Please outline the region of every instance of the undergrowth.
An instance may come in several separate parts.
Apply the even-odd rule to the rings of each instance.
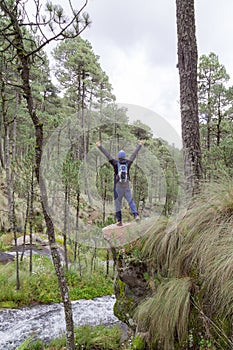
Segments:
[[[15,263],[13,262],[6,265],[0,266],[0,307],[18,307],[40,303],[61,302],[60,292],[57,279],[52,262],[48,257],[41,255],[33,255],[33,272],[29,274],[29,258],[26,256],[20,264],[20,289],[16,291],[16,270]],[[67,272],[65,272],[71,300],[86,299],[90,299],[101,296],[113,294],[113,283],[112,276],[110,275],[106,277],[105,272],[104,265],[100,264],[95,270],[91,272],[90,269],[83,268],[81,277],[79,271],[76,265],[71,266]]]
[[[126,349],[125,345],[121,343],[121,335],[122,333],[120,327],[116,325],[110,328],[102,325],[97,326],[93,327],[86,325],[88,326],[82,326],[75,329],[75,350],[111,350],[115,350]],[[41,340],[33,340],[33,338],[29,338],[24,341],[18,349],[23,350],[66,350],[66,341],[65,337],[60,337],[46,344]]]

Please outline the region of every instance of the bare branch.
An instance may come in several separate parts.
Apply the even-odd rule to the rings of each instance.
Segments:
[[[20,85],[15,83],[11,83],[8,81],[7,80],[6,85],[18,88],[22,90],[23,89],[23,85]],[[15,100],[15,98],[11,98],[13,99],[8,99],[8,101],[13,100]]]
[[[69,20],[63,16],[63,9],[59,6],[53,6],[51,2],[47,4],[47,10],[49,13],[49,18],[43,17],[42,21],[40,15],[41,10],[41,6],[39,0],[34,2],[36,9],[35,22],[31,22],[25,8],[27,1],[21,4],[19,0],[16,3],[21,6],[21,14],[22,20],[17,24],[21,27],[25,27],[29,26],[34,34],[38,30],[40,34],[40,42],[36,48],[29,51],[25,52],[26,57],[32,56],[38,52],[51,42],[61,40],[65,38],[74,38],[78,36],[89,26],[90,22],[89,15],[86,13],[82,13],[85,7],[87,6],[88,0],[85,0],[83,5],[78,12],[75,11],[71,3],[71,0],[69,2],[71,9],[73,15],[71,19]],[[14,36],[14,32],[9,32],[14,20],[14,16],[12,16],[12,9],[9,9],[4,0],[1,0],[0,7],[7,17],[11,19],[10,23],[3,29],[0,32],[9,43],[9,44],[14,46],[16,50],[17,48],[13,39],[10,39],[11,36]],[[52,36],[48,37],[43,29],[45,28],[49,26]],[[28,38],[24,38],[24,40],[33,41],[32,39]],[[57,25],[58,28],[53,27],[53,24]],[[24,21],[26,16],[28,22]],[[17,7],[13,10],[17,12]],[[81,14],[83,18],[80,19]],[[59,28],[58,32],[56,30]]]

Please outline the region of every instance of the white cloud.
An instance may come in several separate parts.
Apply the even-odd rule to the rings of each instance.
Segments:
[[[174,122],[179,118],[178,93],[177,85],[179,84],[178,79],[178,71],[172,67],[166,66],[153,66],[149,64],[145,52],[146,51],[136,50],[129,55],[127,55],[123,52],[118,50],[114,56],[114,62],[112,62],[114,69],[114,71],[110,73],[115,95],[117,96],[117,101],[127,103],[140,105],[151,109],[155,112],[166,118],[169,118],[174,127],[181,129],[179,123]]]
[[[92,21],[92,26],[83,33],[83,37],[90,41],[96,54],[100,56],[101,65],[108,75],[118,102],[123,102],[138,105],[149,108],[163,116],[180,134],[181,128],[180,124],[179,99],[179,81],[177,65],[176,13],[175,0],[148,0],[144,1],[126,0],[89,0],[87,9]],[[228,73],[233,78],[233,52],[231,44],[231,34],[233,30],[232,14],[233,10],[233,0],[227,0],[203,0],[195,0],[196,16],[197,40],[199,55],[204,54],[208,55],[212,51],[218,55],[220,63],[224,65]],[[68,0],[56,0],[57,3],[68,6]]]

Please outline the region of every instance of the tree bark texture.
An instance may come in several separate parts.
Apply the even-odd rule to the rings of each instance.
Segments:
[[[180,83],[180,104],[181,114],[182,136],[184,157],[184,161],[186,184],[186,189],[187,193],[192,195],[199,190],[199,183],[202,175],[201,160],[200,138],[199,127],[198,108],[197,85],[197,64],[198,58],[195,29],[195,21],[194,0],[176,0],[177,31],[178,47],[178,63]]]

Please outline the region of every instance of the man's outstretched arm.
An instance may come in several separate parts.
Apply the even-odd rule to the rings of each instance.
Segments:
[[[139,139],[138,144],[135,150],[132,155],[131,155],[129,160],[133,162],[135,159],[139,151],[144,143],[144,141],[140,140]]]
[[[110,154],[102,145],[100,141],[98,141],[97,140],[96,145],[100,150],[107,158],[108,160],[112,160],[113,158]]]

